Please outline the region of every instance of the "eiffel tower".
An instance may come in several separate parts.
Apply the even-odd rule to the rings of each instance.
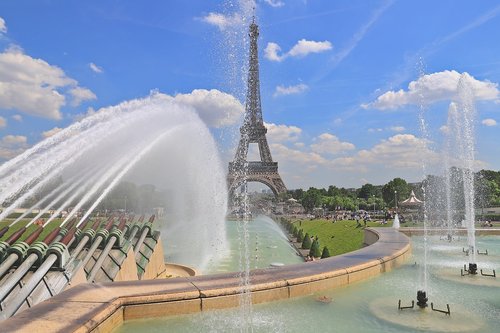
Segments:
[[[268,186],[276,196],[281,193],[286,193],[287,189],[278,172],[278,162],[273,162],[266,136],[267,130],[263,122],[260,95],[259,69],[257,40],[259,35],[258,26],[254,19],[249,28],[250,45],[249,66],[244,122],[240,129],[241,135],[236,153],[233,161],[229,163],[229,171],[227,179],[230,197],[233,194],[235,189],[248,182],[259,182]],[[260,155],[260,161],[248,161],[247,158],[250,143],[257,143]]]

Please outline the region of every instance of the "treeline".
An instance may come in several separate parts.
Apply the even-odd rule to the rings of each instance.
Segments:
[[[361,188],[341,188],[331,185],[327,188],[319,188],[311,187],[307,190],[299,189],[289,190],[285,198],[293,198],[299,201],[308,212],[312,212],[313,208],[319,207],[330,210],[383,210],[396,206],[396,201],[401,202],[409,197],[412,189],[418,198],[432,204],[436,210],[445,210],[447,203],[446,198],[450,192],[452,209],[458,209],[464,206],[464,188],[463,181],[464,173],[460,168],[452,167],[448,176],[439,176],[429,175],[420,183],[409,183],[401,178],[395,178],[383,185],[364,184]],[[474,174],[475,208],[500,207],[500,171],[482,170]],[[451,181],[447,181],[448,177]]]
[[[142,185],[138,185],[127,181],[123,181],[118,184],[104,197],[96,208],[96,210],[105,211],[125,210],[140,213],[148,213],[157,207],[165,207],[167,200],[167,193],[159,190],[153,185],[148,184]],[[59,177],[48,184],[22,204],[25,207],[45,208],[47,204],[51,202],[53,198],[65,190],[59,187],[64,181]],[[73,193],[69,193],[52,205],[51,209],[57,209],[62,203],[66,203],[65,207],[71,208],[78,204],[89,189],[71,199]],[[97,190],[92,196],[82,207],[83,210],[88,209],[99,197],[103,193]],[[3,206],[8,206],[11,202],[5,202]]]

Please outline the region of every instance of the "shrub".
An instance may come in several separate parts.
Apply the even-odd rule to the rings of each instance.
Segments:
[[[330,257],[330,254],[328,248],[325,246],[323,249],[321,256],[321,260],[322,259]]]
[[[310,249],[312,244],[311,241],[311,239],[308,233],[306,233],[302,242],[302,249]]]
[[[298,235],[298,228],[295,226],[293,226],[293,231],[292,233],[294,237],[297,237]]]
[[[485,214],[482,219],[484,220],[495,221],[500,221],[500,215],[494,214]]]
[[[302,229],[299,229],[299,232],[297,238],[297,242],[302,242],[304,238],[304,234]]]
[[[312,243],[309,254],[309,256],[314,257],[319,257],[321,256],[319,240],[317,240],[315,239]]]

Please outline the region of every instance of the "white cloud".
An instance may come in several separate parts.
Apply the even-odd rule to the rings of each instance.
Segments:
[[[90,63],[89,64],[90,69],[96,73],[103,73],[103,69],[92,62]]]
[[[0,18],[0,34],[5,33],[7,33],[7,28],[5,20],[1,17]]]
[[[54,119],[60,119],[61,115],[60,108],[66,104],[66,100],[65,93],[70,93],[74,98],[73,102],[75,103],[91,97],[96,98],[88,89],[79,87],[77,81],[67,76],[62,69],[56,66],[52,66],[42,59],[36,59],[24,54],[20,48],[13,46],[0,54],[0,108],[17,110],[31,115]]]
[[[275,91],[273,95],[275,97],[285,95],[299,94],[307,90],[308,86],[305,84],[301,83],[296,85],[285,87],[287,86],[279,85],[277,86]]]
[[[448,133],[449,129],[447,125],[442,125],[439,129],[440,132],[444,134]]]
[[[222,31],[229,27],[239,25],[243,22],[242,18],[237,12],[232,15],[226,15],[219,13],[210,12],[209,14],[201,18],[202,21],[217,27]]]
[[[267,139],[272,143],[277,143],[289,141],[294,141],[298,140],[303,130],[298,127],[294,126],[281,125],[277,125],[272,123],[266,123],[264,124],[268,131],[267,134]]]
[[[0,128],[6,127],[7,123],[7,120],[3,117],[0,116]]]
[[[286,4],[282,1],[278,0],[264,0],[264,2],[271,6],[276,8],[278,7],[282,7]]]
[[[486,126],[496,126],[497,124],[496,120],[489,118],[490,119],[485,119],[481,121],[482,124]]]
[[[71,105],[73,106],[77,106],[81,104],[81,102],[88,100],[92,100],[96,99],[96,95],[93,92],[86,88],[78,87],[77,87],[70,89],[69,92],[72,97]]]
[[[368,132],[372,133],[377,132],[381,132],[384,130],[381,128],[370,128],[369,127]]]
[[[319,154],[314,152],[307,152],[300,150],[292,149],[280,143],[273,143],[275,144],[270,144],[270,148],[276,161],[283,161],[317,167],[317,165],[322,165],[328,163],[328,160],[323,157]]]
[[[272,42],[269,42],[264,50],[264,57],[272,61],[279,61],[283,60],[283,57],[278,55],[279,51],[281,51],[281,47],[276,43]]]
[[[240,121],[240,117],[244,112],[244,106],[233,96],[215,89],[210,90],[200,89],[196,89],[188,94],[178,94],[173,98],[178,102],[186,104],[192,107],[196,110],[200,117],[208,126],[218,128],[233,125]]]
[[[396,132],[401,132],[405,131],[405,127],[401,126],[394,126],[390,127],[390,130]]]
[[[42,134],[43,138],[46,138],[50,137],[59,132],[63,129],[55,126],[53,129],[46,131],[45,130]]]
[[[294,146],[298,148],[302,148],[306,146],[305,145],[303,142],[297,142],[293,144],[295,145]]]
[[[288,57],[304,57],[312,53],[319,53],[327,51],[332,49],[332,44],[328,41],[312,41],[301,39],[286,53],[280,55],[281,47],[277,43],[271,42],[268,43],[264,51],[264,55],[268,60],[275,61],[281,61]]]
[[[483,81],[478,80],[465,72],[462,74],[454,70],[451,71],[448,70],[422,76],[418,80],[410,82],[406,91],[402,89],[398,91],[389,91],[381,95],[372,103],[360,105],[364,108],[373,108],[382,110],[391,109],[395,109],[409,104],[418,105],[422,103],[429,104],[445,100],[454,100],[458,97],[457,92],[458,84],[461,77],[468,81],[472,89],[473,96],[478,100],[497,100],[500,94],[497,83],[493,83],[487,80]]]
[[[13,146],[22,145],[27,143],[27,138],[24,136],[6,135],[8,136],[4,136],[1,141],[1,144],[4,145],[12,147]]]
[[[319,53],[333,49],[332,48],[332,44],[328,41],[317,42],[315,41],[310,41],[302,39],[287,53],[293,57],[303,57],[311,53]]]
[[[336,164],[347,166],[363,165],[369,167],[376,164],[390,166],[397,169],[416,168],[421,168],[423,160],[429,163],[435,162],[439,160],[437,154],[428,148],[430,141],[422,139],[410,134],[398,134],[386,139],[382,140],[377,144],[368,150],[361,150],[347,160],[342,158],[332,161]]]
[[[22,122],[23,120],[22,116],[18,114],[16,114],[12,116],[12,120],[13,119],[19,122]]]
[[[343,142],[339,140],[336,136],[328,133],[324,133],[315,139],[315,143],[311,144],[311,150],[316,153],[323,154],[330,154],[332,155],[347,151],[353,150],[355,149],[355,145],[351,143],[347,142]]]
[[[0,159],[9,159],[21,153],[28,147],[27,142],[27,137],[23,136],[8,135],[3,137],[0,141]]]

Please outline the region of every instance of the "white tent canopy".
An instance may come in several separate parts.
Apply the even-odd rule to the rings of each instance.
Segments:
[[[405,200],[400,203],[401,206],[418,206],[422,204],[424,202],[417,198],[413,190],[412,190],[409,198]]]

